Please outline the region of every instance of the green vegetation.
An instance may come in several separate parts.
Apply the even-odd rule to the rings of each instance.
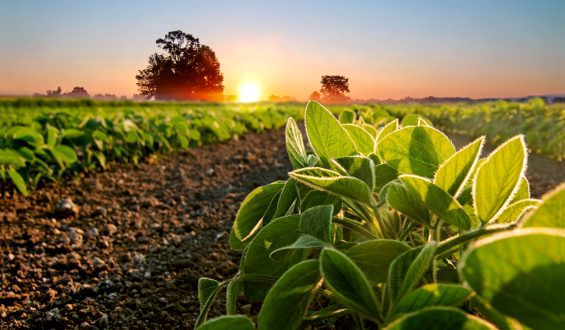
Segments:
[[[24,194],[46,181],[57,181],[62,177],[100,168],[105,168],[109,162],[136,161],[155,152],[165,152],[228,139],[235,135],[281,127],[289,115],[301,120],[303,104],[266,104],[248,105],[209,103],[106,101],[38,98],[0,99],[0,180],[5,191],[17,190]],[[377,135],[377,127],[390,123],[375,139],[379,141],[399,124],[390,121],[397,117],[402,119],[402,126],[416,125],[420,122],[432,124],[449,133],[456,133],[471,136],[487,135],[490,142],[497,144],[517,134],[523,134],[532,152],[548,155],[559,160],[565,159],[565,107],[561,105],[546,105],[539,99],[524,104],[503,102],[474,104],[432,105],[372,105],[334,106],[329,109],[344,121],[343,130],[361,141],[359,147],[366,151],[371,148],[372,141],[370,134]],[[378,178],[392,174],[393,170],[383,166],[378,171]],[[363,120],[358,126],[351,124],[356,115]],[[383,149],[384,154],[396,151]],[[405,158],[403,167],[411,162]]]
[[[560,295],[565,285],[565,232],[563,228],[565,184],[540,200],[530,198],[527,180],[524,175],[527,159],[526,145],[522,135],[511,137],[486,157],[479,156],[485,139],[481,137],[458,151],[445,135],[421,117],[405,117],[402,124],[385,114],[380,121],[372,112],[370,120],[347,111],[337,120],[327,109],[312,101],[308,105],[304,116],[308,142],[313,150],[308,150],[294,120],[289,118],[286,128],[287,151],[294,168],[287,181],[279,181],[257,188],[246,197],[238,212],[230,234],[230,247],[242,251],[240,271],[233,279],[220,282],[205,277],[199,280],[199,295],[201,314],[196,323],[198,329],[218,328],[251,329],[254,324],[243,316],[235,316],[237,299],[242,294],[248,301],[261,303],[256,325],[260,329],[295,329],[308,324],[319,325],[348,316],[358,329],[379,327],[389,329],[510,329],[524,326],[539,329],[565,328],[565,303]],[[227,312],[230,316],[205,322],[209,309],[216,297],[226,291]]]

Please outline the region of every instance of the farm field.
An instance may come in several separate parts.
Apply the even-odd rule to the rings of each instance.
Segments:
[[[68,146],[77,154],[76,161],[65,165],[54,181],[42,183],[25,198],[11,188],[0,206],[3,232],[0,243],[3,253],[1,326],[11,328],[51,328],[97,327],[158,328],[193,327],[199,313],[198,280],[204,276],[226,281],[236,273],[241,254],[230,250],[228,240],[233,220],[243,199],[253,189],[277,180],[286,180],[293,167],[287,156],[284,131],[280,129],[288,116],[303,118],[304,105],[258,105],[258,120],[252,121],[244,116],[251,106],[229,110],[229,106],[172,104],[150,111],[143,105],[106,105],[100,109],[95,105],[77,107],[46,106],[39,108],[10,106],[4,123],[11,123],[3,132],[23,125],[34,130],[35,139],[20,138],[15,142],[31,150],[44,148],[43,143],[32,143],[49,140],[47,123],[57,130],[56,145]],[[93,139],[94,133],[80,126],[89,120],[76,121],[82,111],[114,124],[103,128],[120,127],[124,120],[134,120],[139,132],[158,134],[159,123],[170,124],[181,114],[197,115],[205,124],[193,126],[186,120],[187,130],[181,129],[161,140],[153,136],[153,141],[168,141],[170,148],[163,142],[151,144],[133,143],[119,155],[114,148],[128,146],[115,141],[98,147]],[[435,115],[433,106],[351,106],[330,108],[336,115],[346,111],[341,120],[356,112],[381,127],[390,120],[389,113],[424,113],[425,117],[440,126],[446,124],[447,113],[472,113],[468,108],[488,109],[488,104],[439,106]],[[531,155],[526,174],[529,179],[532,198],[538,198],[565,180],[565,163],[549,158],[555,154],[536,149],[542,155]],[[89,147],[104,153],[109,165],[107,171],[101,171],[100,162],[89,163],[80,157]],[[453,129],[453,141],[458,150],[472,141],[477,130]],[[508,104],[504,106],[530,109],[522,112],[536,114],[532,108],[551,113],[563,111],[559,106],[542,106],[534,104]],[[507,136],[506,128],[516,126],[516,121],[497,120],[498,125],[481,125],[498,136]],[[214,121],[205,113],[210,110],[230,120],[223,130],[214,133]],[[241,313],[256,315],[259,307],[241,298],[236,309]],[[79,207],[69,215],[55,206],[67,196]],[[63,136],[71,129],[81,131],[88,143],[79,144]],[[225,314],[224,300],[220,296],[220,302],[212,306],[209,318]],[[6,169],[12,166],[26,178],[30,162],[18,168],[11,163],[3,163]],[[14,140],[4,136],[3,148],[17,151]],[[135,163],[124,163],[126,152],[132,152],[139,157]],[[36,118],[66,117],[68,121],[41,121]],[[200,139],[189,140],[191,130],[199,131]],[[495,143],[486,146],[482,156],[494,150]],[[411,121],[419,118],[407,115],[404,125],[409,126]],[[353,320],[346,318],[333,325],[350,324]],[[105,131],[105,135],[127,138],[112,131]],[[498,115],[502,105],[490,104]],[[181,143],[182,135],[187,138],[188,144]],[[50,166],[57,169],[55,159]]]

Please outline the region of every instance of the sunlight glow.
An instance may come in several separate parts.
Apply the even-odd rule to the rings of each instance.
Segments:
[[[255,102],[259,101],[261,96],[260,94],[260,90],[257,84],[248,82],[241,85],[239,89],[238,96],[238,101],[246,103],[251,102]]]

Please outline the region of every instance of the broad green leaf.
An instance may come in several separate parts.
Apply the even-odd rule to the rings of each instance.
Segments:
[[[226,312],[228,315],[232,315],[236,314],[237,304],[238,297],[241,290],[241,284],[239,275],[236,275],[230,282],[227,287],[226,294]]]
[[[372,190],[374,186],[375,178],[374,167],[375,167],[373,162],[370,158],[363,156],[352,156],[336,159],[331,159],[332,163],[337,167],[345,173],[342,174],[355,177],[361,180],[367,184]]]
[[[421,116],[417,114],[408,114],[404,116],[401,122],[401,124],[403,127],[410,126],[418,126]]]
[[[296,199],[298,198],[296,185],[296,181],[292,179],[288,179],[285,184],[280,194],[276,208],[273,218],[277,218],[288,214],[293,210],[296,203]]]
[[[488,302],[497,310],[535,329],[565,329],[565,301],[563,297],[563,291],[565,275],[565,231],[561,229],[547,228],[528,228],[497,234],[477,242],[464,254],[458,268],[462,277],[476,293]]]
[[[303,212],[315,206],[322,205],[328,205],[330,204],[334,205],[334,214],[338,212],[341,208],[341,202],[340,197],[323,191],[317,190],[310,190],[304,197],[300,204],[300,210]]]
[[[240,270],[241,274],[242,287],[246,298],[252,301],[262,301],[273,284],[288,268],[302,260],[302,251],[298,250],[289,250],[285,252],[278,252],[276,260],[270,258],[271,253],[278,249],[289,245],[296,241],[299,235],[299,216],[293,215],[275,219],[266,226],[262,228],[258,234],[251,240],[242,257]]]
[[[472,308],[478,310],[482,318],[486,320],[494,325],[500,330],[530,330],[531,328],[524,325],[509,316],[505,315],[493,308],[490,304],[480,297],[475,294],[471,297],[470,302]]]
[[[355,122],[354,121],[356,116],[354,111],[348,110],[343,110],[339,115],[339,122],[343,124],[347,124]]]
[[[68,129],[64,129],[62,133],[62,137],[68,139],[74,139],[82,137],[84,134],[81,130],[72,128],[66,128]]]
[[[443,330],[447,329],[462,330],[496,330],[496,327],[481,319],[473,315],[467,314],[460,310],[450,307],[429,307],[413,313],[407,314],[388,325],[385,330],[419,330],[423,329],[430,330]]]
[[[389,297],[393,303],[393,304],[403,298],[408,293],[417,286],[423,276],[431,266],[437,246],[437,242],[431,242],[424,245],[405,252],[393,261],[390,267],[388,277],[388,283]]]
[[[330,112],[316,101],[309,101],[305,113],[305,124],[308,138],[313,149],[318,156],[328,159],[335,158],[339,158],[352,155],[357,153],[356,147],[349,135],[339,122]]]
[[[343,197],[355,200],[369,205],[373,203],[372,191],[369,186],[359,179],[354,177],[341,175],[337,172],[318,167],[307,167],[289,173],[289,176],[298,181],[312,188],[328,192]]]
[[[375,191],[381,190],[385,185],[394,180],[398,178],[398,171],[387,164],[380,164],[375,166],[374,172],[375,174]]]
[[[55,128],[51,126],[49,126],[46,128],[47,136],[47,145],[51,148],[55,146],[57,142],[58,134],[59,136],[59,131]]]
[[[201,277],[198,281],[198,297],[200,305],[200,310],[202,310],[206,302],[214,293],[221,283],[211,278]]]
[[[402,173],[419,175],[425,177],[432,178],[439,165],[455,153],[455,148],[449,138],[435,128],[424,126],[409,126],[396,131],[389,134],[380,141],[377,146],[377,150],[380,157],[388,164]]]
[[[357,147],[357,151],[365,155],[369,155],[370,153],[374,152],[375,146],[375,142],[373,138],[370,133],[363,128],[357,125],[353,124],[344,124],[343,127],[349,134],[351,138]]]
[[[271,199],[271,200],[268,207],[263,216],[261,222],[261,226],[264,226],[268,224],[273,218],[275,214],[282,189]]]
[[[406,251],[410,250],[409,246],[403,242],[392,240],[376,239],[362,242],[349,249],[346,253],[363,272],[369,281],[376,283],[386,283],[388,275],[389,267],[393,260]]]
[[[397,130],[399,126],[398,118],[386,124],[383,128],[381,128],[375,140],[377,144],[386,136],[391,133]]]
[[[18,148],[17,152],[21,155],[28,161],[34,161],[35,159],[35,155],[33,151],[29,148],[25,147],[21,147],[19,148]]]
[[[295,265],[285,272],[273,286],[267,295],[258,316],[258,329],[297,329],[301,323],[315,291],[319,285],[321,281],[319,261],[314,259],[301,262]]]
[[[434,183],[441,188],[446,191],[451,195],[457,198],[470,178],[477,163],[485,140],[484,136],[467,145],[461,149],[441,164],[436,173],[434,179]]]
[[[375,127],[375,126],[368,124],[363,124],[362,127],[370,134],[373,139],[373,140],[377,137],[378,133],[378,131]],[[373,151],[374,153],[374,150]]]
[[[395,209],[417,221],[421,222],[422,224],[429,225],[430,223],[430,217],[429,212],[426,206],[416,193],[411,192],[407,186],[398,181],[399,182],[392,182],[386,186],[386,201]]]
[[[458,307],[471,296],[472,291],[460,285],[452,284],[434,284],[425,285],[418,288],[405,295],[396,305],[392,314],[408,313],[417,311],[427,307],[438,306],[449,306]]]
[[[77,156],[75,151],[71,148],[67,146],[63,145],[57,145],[51,149],[50,150],[53,156],[57,162],[61,167],[65,167],[65,165],[69,165],[72,164],[78,160]]]
[[[506,208],[504,210],[497,219],[496,222],[501,223],[509,223],[517,221],[521,216],[529,210],[533,209],[539,206],[542,202],[536,199],[523,199],[515,202],[511,204]]]
[[[259,187],[252,191],[245,199],[242,203],[237,213],[232,229],[237,239],[244,241],[248,239],[258,228],[260,225],[260,221],[267,210],[273,197],[280,192],[284,185],[283,182],[278,181],[267,185]]]
[[[16,167],[21,167],[25,166],[25,158],[20,154],[16,151],[12,149],[0,149],[0,165],[8,165],[6,166],[12,165]]]
[[[206,278],[200,278],[198,282],[198,297],[200,304],[200,312],[195,322],[195,328],[201,325],[206,321],[208,314],[213,302],[219,291],[221,287],[220,283],[212,279]]]
[[[295,121],[292,117],[289,117],[287,122],[286,129],[286,147],[290,162],[292,163],[294,169],[301,168],[307,166],[307,155],[306,153],[302,135]]]
[[[459,228],[466,230],[471,229],[471,220],[469,216],[460,204],[449,194],[426,178],[410,175],[403,175],[398,178],[407,186],[409,194],[415,194],[427,207],[430,210],[439,217],[448,223]],[[411,199],[404,202],[408,203]]]
[[[333,205],[322,205],[313,207],[303,212],[300,217],[299,231],[301,234],[305,234],[313,236],[325,242],[330,243],[332,242],[332,223]]]
[[[512,199],[512,203],[517,201],[526,199],[530,198],[530,189],[529,182],[525,176],[522,176],[520,179],[518,188]]]
[[[243,315],[230,315],[228,316],[222,316],[211,320],[200,326],[195,329],[199,330],[252,330],[256,329],[250,319]]]
[[[543,202],[526,220],[523,225],[525,227],[542,227],[565,228],[565,184],[562,184],[542,197]]]
[[[523,136],[519,135],[507,141],[490,154],[486,160],[478,169],[473,184],[472,190],[474,198],[474,205],[475,213],[483,224],[495,220],[509,203],[513,195],[519,187],[518,183],[526,167],[527,154]]]
[[[377,299],[370,284],[359,267],[348,257],[341,252],[331,249],[323,249],[320,259],[320,268],[326,285],[334,292],[336,299],[356,312],[360,313],[369,318],[373,318],[379,314]]]
[[[28,194],[25,181],[22,177],[15,169],[10,168],[6,171],[11,180],[18,190],[22,195],[27,196]]]
[[[27,142],[29,145],[34,146],[39,146],[43,144],[44,143],[44,139],[42,135],[31,127],[19,127],[14,131],[13,135],[13,139]]]

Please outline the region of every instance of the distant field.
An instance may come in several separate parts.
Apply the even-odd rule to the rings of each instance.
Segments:
[[[110,162],[136,162],[152,153],[186,149],[194,146],[226,140],[237,135],[283,127],[288,117],[302,118],[305,105],[300,103],[284,104],[267,103],[251,104],[179,103],[45,99],[0,99],[0,176],[4,191],[16,189],[25,194],[45,181],[56,181],[66,176],[107,167]],[[334,113],[339,114],[345,109],[354,110],[378,126],[398,118],[408,123],[418,124],[417,114],[429,119],[434,125],[447,132],[471,136],[487,135],[489,142],[496,144],[516,134],[523,133],[532,152],[546,155],[558,160],[565,159],[565,105],[546,105],[542,100],[533,100],[527,103],[493,102],[495,103],[425,105],[415,104],[393,105],[354,105],[329,107]]]

